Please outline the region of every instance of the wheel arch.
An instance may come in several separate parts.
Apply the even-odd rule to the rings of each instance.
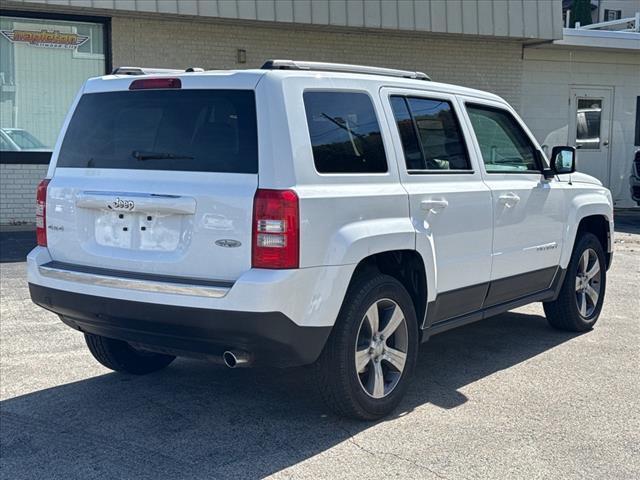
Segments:
[[[579,238],[585,233],[592,233],[598,238],[605,254],[607,268],[610,266],[612,258],[613,236],[613,216],[610,207],[604,208],[599,208],[596,206],[583,207],[579,213],[581,213],[571,220],[567,229],[567,239],[560,263],[562,268],[567,268],[574,247]]]
[[[418,251],[409,249],[389,250],[370,255],[362,259],[357,265],[352,275],[349,287],[361,275],[365,275],[369,272],[376,271],[393,277],[401,283],[410,295],[416,314],[419,332],[422,327],[426,311],[428,286],[426,265],[422,256]]]

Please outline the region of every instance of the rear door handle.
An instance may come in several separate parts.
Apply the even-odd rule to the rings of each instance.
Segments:
[[[436,213],[441,210],[448,206],[448,201],[443,199],[438,200],[434,199],[425,200],[421,201],[421,209],[427,211],[431,212]]]
[[[503,194],[498,197],[500,203],[505,205],[508,209],[515,205],[520,201],[520,197],[516,194],[512,192],[508,192],[510,193]]]

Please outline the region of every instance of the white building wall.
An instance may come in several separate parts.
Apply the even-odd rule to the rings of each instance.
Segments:
[[[555,145],[568,144],[569,123],[572,112],[569,105],[570,91],[573,86],[613,87],[613,123],[610,141],[610,188],[617,207],[634,207],[629,191],[629,180],[635,148],[634,139],[636,97],[640,96],[640,55],[636,52],[607,51],[592,49],[573,49],[547,46],[538,48],[532,47],[524,49],[521,114],[541,144]],[[581,154],[578,150],[578,163]]]

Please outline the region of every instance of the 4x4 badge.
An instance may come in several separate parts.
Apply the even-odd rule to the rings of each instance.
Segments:
[[[241,246],[241,242],[236,240],[230,239],[222,239],[215,241],[215,244],[222,247],[231,248],[236,248]]]

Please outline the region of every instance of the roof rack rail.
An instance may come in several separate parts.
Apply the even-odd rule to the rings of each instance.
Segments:
[[[178,69],[152,68],[142,67],[121,66],[123,67],[117,67],[110,73],[113,75],[135,75],[158,74],[173,74],[187,72],[204,72],[204,69],[197,67],[190,67],[184,70]]]
[[[430,77],[423,72],[402,70],[368,66],[333,63],[286,60],[268,60],[262,65],[261,69],[274,70],[304,70],[317,71],[346,72],[397,77],[430,81]]]

